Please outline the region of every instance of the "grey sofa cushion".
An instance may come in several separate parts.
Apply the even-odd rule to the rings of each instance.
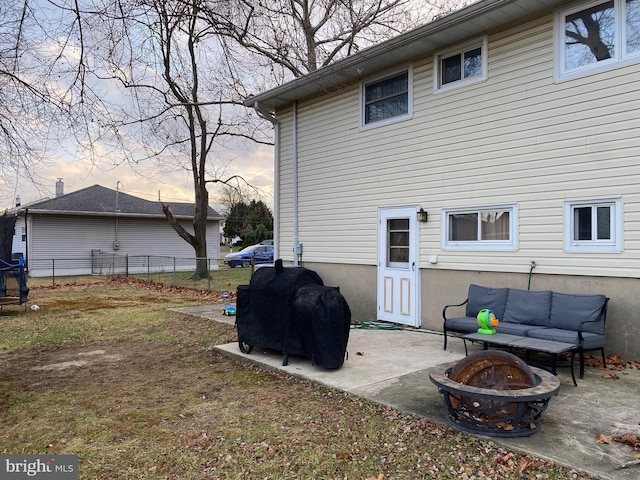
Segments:
[[[528,337],[554,341],[574,344],[576,346],[580,344],[577,331],[554,328],[538,328],[527,332]],[[605,336],[603,335],[591,333],[583,333],[583,342],[582,346],[584,350],[603,348],[605,345]]]
[[[588,321],[592,321],[583,325],[583,331],[604,335],[604,319],[596,321],[599,317],[606,299],[605,295],[589,295],[567,294],[553,292],[552,297],[550,321],[550,327],[555,328],[578,331],[581,322]]]
[[[479,327],[476,317],[461,317],[455,318],[447,319],[444,324],[446,329],[449,331],[452,331],[460,333],[472,333],[477,331]]]
[[[529,331],[540,328],[539,326],[519,323],[509,322],[500,321],[498,325],[495,328],[497,333],[522,336],[527,336]]]
[[[552,291],[534,291],[514,289],[509,289],[508,299],[503,318],[498,317],[500,321],[548,327],[551,308]]]
[[[496,318],[501,319],[504,313],[509,290],[508,288],[491,288],[472,284],[469,286],[468,299],[466,310],[466,316],[475,318],[480,310],[485,309],[491,309],[496,317]]]

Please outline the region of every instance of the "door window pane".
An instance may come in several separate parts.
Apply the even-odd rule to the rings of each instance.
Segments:
[[[387,258],[387,266],[394,264],[408,264],[409,260],[409,239],[410,235],[409,226],[409,219],[405,218],[406,219],[387,219],[387,243],[388,247]]]

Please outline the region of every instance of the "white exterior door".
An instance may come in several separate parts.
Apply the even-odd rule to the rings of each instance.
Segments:
[[[417,255],[417,245],[418,233],[416,216],[418,207],[413,207],[387,207],[378,209],[378,238],[377,301],[378,319],[395,323],[419,327],[421,323],[420,306],[420,291]]]

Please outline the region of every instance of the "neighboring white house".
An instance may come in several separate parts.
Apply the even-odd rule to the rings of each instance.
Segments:
[[[327,284],[339,285],[357,319],[380,319],[441,331],[442,307],[465,300],[469,283],[580,293],[603,293],[611,298],[607,323],[608,351],[637,359],[640,352],[640,0],[587,1],[537,0],[484,0],[245,101],[271,119],[276,127],[275,169],[276,173],[275,228],[276,256],[315,269]]]
[[[191,270],[195,268],[195,250],[172,229],[162,210],[162,203],[145,200],[116,190],[95,185],[84,189],[27,205],[20,205],[13,244],[13,253],[23,255],[30,276],[71,275],[98,273],[122,272],[126,267],[130,273],[145,272],[149,269],[180,270]],[[218,259],[219,255],[220,223],[224,218],[209,207],[207,231],[207,250],[209,258]],[[194,204],[165,202],[187,231],[193,232]],[[217,260],[212,262],[212,268],[217,268]]]

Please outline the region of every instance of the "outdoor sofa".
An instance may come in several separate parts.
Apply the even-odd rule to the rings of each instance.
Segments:
[[[606,314],[609,299],[601,294],[569,294],[550,291],[534,291],[509,288],[494,288],[470,284],[467,299],[460,304],[446,305],[443,310],[444,349],[447,349],[447,337],[450,332],[461,335],[477,332],[478,328],[477,315],[481,309],[491,309],[500,323],[495,327],[497,333],[507,334],[573,344],[575,348],[570,352],[580,354],[580,379],[584,374],[584,351],[600,350],[604,366],[605,328]],[[463,315],[459,315],[462,309],[454,307],[465,307]],[[458,316],[451,312],[458,312]]]

